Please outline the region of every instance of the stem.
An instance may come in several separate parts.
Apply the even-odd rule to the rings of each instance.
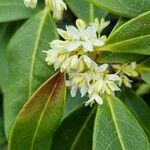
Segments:
[[[91,23],[94,22],[94,7],[92,1],[90,4],[90,21]]]

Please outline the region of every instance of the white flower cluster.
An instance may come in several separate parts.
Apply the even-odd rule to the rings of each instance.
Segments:
[[[138,75],[138,74],[135,70],[136,66],[136,62],[132,62],[131,65],[125,64],[121,65],[115,64],[117,65],[112,65],[112,66],[117,72],[117,73],[120,77],[120,79],[118,85],[121,86],[123,84],[128,87],[131,88],[131,84],[132,80],[129,79],[128,76],[131,77],[137,77]]]
[[[60,69],[61,72],[66,72],[68,75],[68,79],[66,82],[67,86],[71,87],[71,93],[72,97],[76,96],[77,90],[79,89],[82,97],[88,94],[89,100],[85,103],[86,107],[88,105],[92,106],[92,104],[96,102],[99,104],[103,104],[102,97],[104,93],[111,95],[116,91],[120,91],[120,87],[123,82],[126,86],[130,87],[130,81],[127,76],[137,76],[136,70],[135,72],[134,70],[137,64],[133,63],[130,65],[126,64],[122,65],[114,65],[110,66],[107,64],[98,65],[91,57],[94,52],[95,48],[105,45],[106,36],[100,36],[101,31],[109,24],[109,22],[105,22],[103,18],[100,22],[96,19],[94,24],[93,23],[88,26],[86,24],[83,20],[79,19],[75,22],[77,27],[71,26],[66,26],[66,31],[58,28],[58,32],[64,40],[55,40],[50,43],[51,50],[45,51],[47,53],[46,62],[50,65],[54,65],[55,70]],[[112,74],[110,73],[110,67],[114,69],[116,73]]]
[[[64,9],[65,10],[67,10],[67,6],[66,5],[63,1],[64,0],[45,0],[46,7],[47,5],[53,13],[53,18],[57,20],[63,19],[62,18]],[[24,0],[24,5],[25,3],[26,7],[30,7],[34,9],[35,7],[36,9],[37,4],[37,0]]]

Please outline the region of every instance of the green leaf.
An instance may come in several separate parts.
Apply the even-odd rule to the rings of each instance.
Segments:
[[[104,101],[104,103],[101,107],[99,104],[96,116],[94,129],[93,142],[93,150],[107,149],[112,150],[137,150],[137,149],[141,150],[150,149],[150,145],[148,141],[148,139],[144,132],[142,128],[136,120],[128,110],[119,99],[113,96],[105,96]]]
[[[15,34],[10,42],[8,50],[8,58],[10,71],[8,88],[6,92],[5,99],[5,129],[8,136],[9,133],[12,125],[18,113],[24,104],[41,84],[47,79],[54,73],[53,69],[46,64],[45,60],[46,54],[43,53],[43,50],[48,50],[49,46],[48,42],[52,41],[53,39],[57,38],[57,33],[55,24],[49,13],[49,10],[46,8],[41,12],[29,19]]]
[[[93,17],[94,20],[97,16],[97,18],[102,18],[106,17],[107,14],[108,13],[94,6],[90,6],[90,4],[89,0],[65,0],[65,2],[66,2],[68,6],[77,17],[78,18],[82,19],[88,23],[91,21],[91,17]]]
[[[119,15],[131,18],[143,13],[150,10],[150,1],[148,0],[143,0],[145,1],[141,0],[110,0],[112,1],[108,0],[91,0],[95,5],[103,9],[113,13]]]
[[[127,63],[136,61],[136,62],[144,59],[147,56],[142,55],[144,56],[137,54],[136,54],[122,53],[124,54],[120,53],[105,52],[101,52],[97,61],[97,62],[102,63]],[[114,32],[125,23],[130,20],[128,18],[120,17],[118,21],[110,34],[110,35],[114,33],[112,32]]]
[[[8,71],[8,66],[6,58],[6,49],[9,38],[7,37],[9,37],[6,33],[8,32],[6,32],[8,25],[9,24],[0,24],[0,86],[2,89],[3,91],[4,87],[4,84],[7,79],[8,75],[7,77]]]
[[[3,113],[2,104],[1,95],[0,98],[0,150],[1,148],[6,141],[6,139],[4,131],[4,122]]]
[[[8,67],[7,54],[6,56],[7,50],[6,52],[7,46],[8,44],[10,39],[16,30],[17,26],[18,28],[18,23],[14,22],[10,22],[12,23],[4,23],[0,24],[0,86],[3,92],[6,90],[8,83],[8,72],[9,72]],[[12,27],[13,25],[13,29]]]
[[[115,26],[110,34],[111,34],[121,26],[128,21],[129,21],[129,19],[124,17],[120,17]]]
[[[98,63],[128,63],[136,61],[135,62],[142,60],[146,58],[146,56],[137,54],[121,53],[104,52],[103,52],[101,52],[97,60]]]
[[[49,150],[51,145],[51,141],[52,137],[60,122],[62,118],[65,105],[66,101],[66,88],[65,83],[64,74],[58,73],[52,77],[45,82],[33,95],[26,103],[23,107],[19,113],[12,129],[12,130],[9,141],[9,149],[12,150],[34,150],[32,149],[41,150]]]
[[[150,120],[149,122],[150,114],[150,109],[147,105],[141,98],[136,95],[134,91],[128,88],[126,88],[121,91],[123,92],[119,92],[119,97],[128,108],[130,111],[135,117],[139,122],[145,130],[148,136],[150,137]]]
[[[100,48],[98,48],[98,51],[107,51],[121,53],[133,53],[137,54],[150,55],[150,22],[150,11],[137,17],[131,20],[124,24],[112,33],[107,40],[105,45]]]
[[[92,139],[93,127],[95,112],[95,108],[92,108],[83,106],[75,110],[62,122],[57,130],[53,139],[52,150],[83,150],[83,149],[87,150],[91,150],[92,146]]]
[[[86,102],[88,98],[89,97],[83,96],[85,97],[81,97],[81,95],[79,91],[77,93],[75,97],[72,97],[70,93],[70,90],[68,90],[67,93],[67,102],[64,114],[64,118],[65,118],[69,115],[71,114],[69,113],[73,113],[71,112],[79,108],[84,105],[84,102]]]
[[[148,58],[139,64],[138,63],[137,70],[141,75],[143,80],[150,85],[150,57]]]
[[[0,3],[0,22],[5,22],[12,21],[16,20],[23,19],[27,18],[34,14],[37,10],[32,9],[28,8],[25,7],[23,0],[1,0]]]

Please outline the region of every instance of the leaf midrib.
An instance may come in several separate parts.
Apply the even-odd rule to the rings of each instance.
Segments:
[[[96,51],[110,51],[111,53],[112,50],[106,48],[110,48],[112,46],[116,46],[117,45],[126,43],[131,42],[135,40],[138,40],[143,38],[150,37],[150,34],[147,35],[143,35],[143,36],[136,37],[129,39],[128,39],[114,43],[109,44],[108,42],[108,44],[106,43],[107,44],[103,46],[96,49]]]
[[[29,75],[29,87],[28,98],[31,96],[32,92],[32,87],[33,77],[33,73],[35,62],[35,60],[37,52],[40,39],[40,35],[41,35],[44,24],[44,22],[48,13],[48,9],[46,7],[45,10],[42,12],[44,13],[42,17],[40,18],[42,18],[39,25],[39,29],[37,34],[36,37],[35,45],[34,46],[32,55],[31,64]]]
[[[75,147],[79,139],[82,134],[82,132],[83,132],[85,128],[92,116],[95,110],[95,107],[89,114],[84,123],[80,129],[73,142],[71,146],[70,150],[74,150]]]
[[[117,125],[117,120],[115,114],[111,101],[113,101],[111,99],[107,97],[106,99],[108,103],[108,105],[110,109],[112,120],[114,123],[114,124],[118,138],[118,139],[120,143],[120,147],[121,145],[122,150],[126,150],[125,146],[124,145],[123,138],[122,140],[122,135],[120,134],[120,130],[118,124]]]
[[[34,133],[33,138],[31,145],[31,150],[33,150],[34,145],[34,141],[35,141],[38,130],[40,125],[45,112],[50,100],[51,100],[51,98],[56,88],[58,83],[60,83],[58,81],[60,80],[60,76],[56,81],[56,83],[54,85],[52,91],[51,89],[51,93],[50,96],[49,96],[47,101],[42,112],[38,121],[38,123]]]
[[[150,34],[146,34],[148,35],[144,35],[132,38],[123,40],[121,41],[109,44],[110,43],[107,44],[106,42],[106,46],[117,45],[128,42],[140,39],[147,37],[149,37],[150,35]],[[104,45],[104,47],[105,47],[105,46]]]

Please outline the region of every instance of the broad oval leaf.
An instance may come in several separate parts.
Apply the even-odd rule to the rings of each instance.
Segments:
[[[95,108],[93,108],[82,106],[84,107],[78,107],[80,108],[76,109],[68,116],[63,120],[55,134],[52,145],[52,150],[83,150],[83,149],[87,150],[91,150],[92,146],[92,138],[93,128],[95,113]]]
[[[145,1],[141,0],[110,0],[112,1],[108,0],[91,0],[95,5],[110,12],[123,16],[131,18],[143,13],[150,10],[150,1],[148,0],[143,0]]]
[[[25,7],[23,0],[0,0],[0,22],[5,22],[12,21],[16,20],[23,19],[27,18],[34,14],[37,10],[35,10]]]
[[[100,106],[98,106],[98,108],[96,116],[94,129],[93,142],[93,150],[107,149],[112,150],[116,150],[114,149],[121,150],[138,150],[136,149],[143,150],[150,149],[150,145],[148,141],[148,139],[144,132],[142,128],[136,120],[124,105],[119,99],[113,96],[106,96],[104,99],[104,105]]]
[[[121,93],[120,91],[119,93],[119,97],[128,108],[130,111],[135,117],[139,122],[144,129],[148,136],[150,137],[150,120],[149,122],[150,114],[150,109],[145,102],[141,98],[136,95],[134,91],[128,88],[124,88]]]
[[[32,149],[39,150],[49,150],[51,143],[50,139],[52,139],[52,137],[62,118],[65,105],[66,101],[66,89],[64,77],[64,74],[60,73],[57,73],[57,74],[53,76],[44,83],[33,95],[26,103],[21,110],[13,126],[9,141],[9,149],[12,150],[34,150]]]
[[[93,17],[94,20],[97,16],[97,18],[102,18],[106,17],[107,14],[108,13],[94,6],[90,6],[90,4],[93,5],[89,0],[65,0],[67,4],[72,11],[78,18],[82,19],[88,23],[93,20],[91,20],[92,18],[90,17]]]
[[[150,11],[137,17],[131,20],[124,24],[112,33],[107,40],[105,46],[104,46],[98,49],[101,51],[106,51],[122,53],[133,53],[146,55],[150,55],[150,22]]]
[[[45,8],[44,10],[39,13],[28,20],[15,34],[10,42],[8,50],[9,74],[9,83],[8,88],[6,92],[5,99],[5,129],[7,134],[7,136],[10,131],[12,124],[16,117],[18,113],[24,104],[41,84],[50,76],[54,73],[53,69],[48,66],[45,61],[45,56],[46,56],[43,52],[43,50],[45,50],[49,49],[49,44],[47,43],[56,38],[57,38],[57,33],[55,24],[49,13],[49,9]]]

